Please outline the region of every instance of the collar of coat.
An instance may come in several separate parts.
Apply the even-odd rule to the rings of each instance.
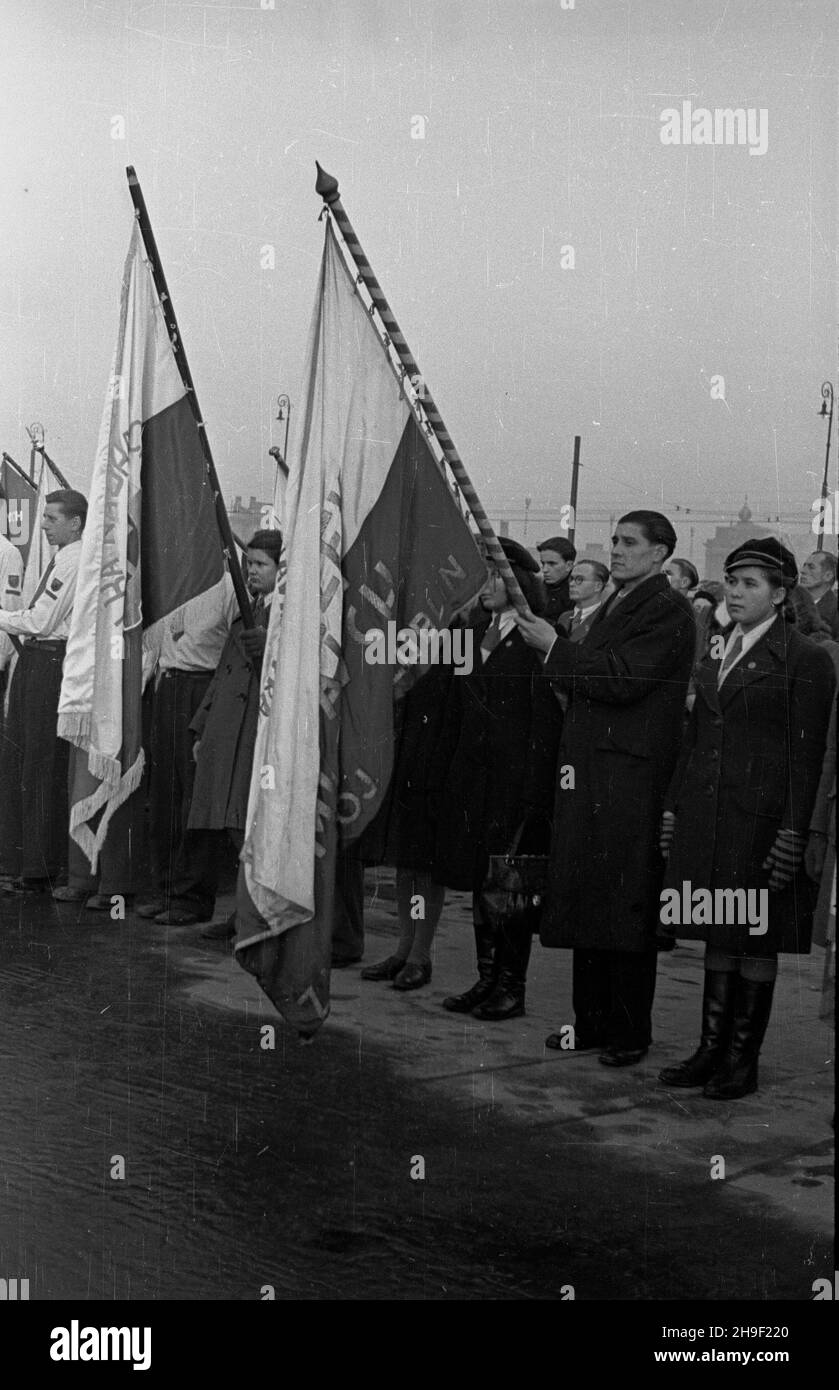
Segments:
[[[588,642],[592,643],[599,633],[612,630],[613,620],[615,626],[624,625],[627,615],[634,612],[651,598],[657,595],[667,593],[671,594],[680,607],[689,608],[688,601],[671,589],[667,577],[661,572],[644,580],[622,598],[618,600],[608,599],[594,614],[589,631]]]
[[[711,708],[724,708],[743,687],[768,676],[785,673],[789,660],[789,646],[790,638],[795,642],[794,629],[789,630],[782,617],[778,616],[769,629],[741,658],[728,674],[721,688],[716,687],[722,658],[714,659],[708,656],[701,662],[697,672],[697,688],[702,692]],[[733,630],[733,623],[721,635],[726,644]]]

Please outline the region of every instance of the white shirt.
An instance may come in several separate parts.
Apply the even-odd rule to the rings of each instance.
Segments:
[[[37,596],[29,608],[12,612],[0,608],[0,631],[31,639],[67,640],[75,595],[77,574],[81,551],[81,541],[77,540],[59,549],[50,562],[52,568],[46,585],[42,587],[47,570],[42,571],[36,591]]]
[[[601,605],[600,600],[584,608],[574,607],[571,621],[583,622],[593,613],[597,611]]]
[[[210,590],[185,604],[165,619],[158,666],[162,670],[174,669],[190,672],[215,671],[233,622],[239,611],[232,580],[227,572],[222,580]]]
[[[777,612],[770,617],[745,633],[740,624],[736,624],[728,638],[721,663],[721,668],[725,661],[738,636],[742,638],[742,649],[726,671],[726,677],[742,659],[747,653],[765,634],[777,619]]]
[[[516,625],[516,610],[511,607],[503,609],[500,614],[497,613],[493,615],[493,623],[498,617],[499,639],[498,646]],[[482,646],[481,651],[482,662],[486,661],[491,653],[485,652]],[[489,627],[484,635],[484,640],[490,630]]]
[[[20,550],[4,536],[0,534],[0,610],[17,611],[21,605],[23,570],[23,562]],[[4,669],[12,654],[14,649],[7,634],[3,631],[0,635],[0,672]]]

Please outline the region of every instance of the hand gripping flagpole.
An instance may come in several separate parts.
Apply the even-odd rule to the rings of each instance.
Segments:
[[[419,377],[423,384],[419,403],[438,444],[479,529],[489,558],[503,578],[510,599],[517,612],[528,617],[530,609],[444,422],[376,277],[341,202],[337,180],[322,169],[316,160],[317,171],[316,191],[322,198],[338,229],[384,327],[388,338],[408,379]]]
[[[244,627],[249,630],[255,626],[249,597],[242,573],[229,520],[222,496],[208,439],[186,355],[141,188],[133,166],[128,166],[126,170],[130,193],[176,362],[197,427],[207,472],[213,493],[216,518]]]

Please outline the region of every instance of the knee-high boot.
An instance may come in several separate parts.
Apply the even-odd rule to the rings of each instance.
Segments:
[[[738,976],[738,986],[735,1001],[731,1036],[727,1052],[720,1067],[704,1088],[703,1094],[708,1098],[726,1100],[741,1098],[757,1090],[758,1076],[758,1058],[771,1012],[775,981],[755,981]]]
[[[490,922],[481,904],[476,902],[473,909],[473,918],[478,976],[478,980],[470,989],[459,995],[446,997],[443,1001],[443,1007],[449,1011],[461,1013],[469,1013],[493,992],[496,984],[498,969],[495,950],[497,933],[494,924]]]
[[[495,988],[483,1002],[473,1009],[473,1017],[483,1020],[499,1021],[524,1015],[526,976],[532,944],[532,923],[526,919],[513,924],[505,923],[501,929],[498,950],[499,963],[498,978]]]
[[[689,1058],[660,1072],[659,1080],[666,1085],[677,1087],[703,1087],[721,1066],[729,1040],[739,976],[737,972],[705,971],[702,1011],[701,1039],[698,1050]]]

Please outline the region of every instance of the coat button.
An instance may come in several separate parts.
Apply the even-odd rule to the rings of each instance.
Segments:
[[[427,724],[428,722],[428,716],[424,714],[421,718],[421,723],[423,724]]]
[[[713,796],[715,790],[713,784],[708,784],[705,789],[707,796]]]

